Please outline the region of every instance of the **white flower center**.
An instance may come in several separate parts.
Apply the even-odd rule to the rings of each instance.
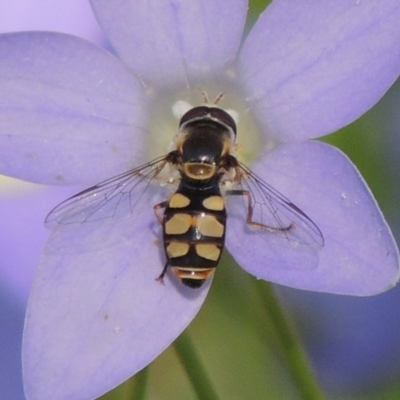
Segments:
[[[150,104],[150,110],[148,144],[147,151],[149,160],[169,152],[175,136],[178,132],[179,121],[183,114],[191,108],[206,104],[204,93],[208,96],[208,106],[213,106],[215,101],[222,92],[223,96],[217,102],[216,106],[225,110],[232,116],[237,125],[237,156],[239,160],[248,164],[261,155],[261,150],[269,147],[265,139],[260,133],[256,123],[246,106],[246,103],[233,83],[210,82],[205,84],[198,84],[192,87],[153,92],[149,90]]]

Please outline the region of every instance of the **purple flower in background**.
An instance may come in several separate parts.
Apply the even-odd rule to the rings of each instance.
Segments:
[[[2,390],[2,396],[5,398],[10,398],[18,400],[24,398],[22,384],[21,361],[19,356],[21,343],[21,335],[23,327],[24,307],[15,298],[8,288],[3,284],[4,280],[0,280],[0,321],[2,328],[0,331],[0,340],[2,345],[0,349],[1,362],[0,363],[0,386]]]
[[[228,222],[226,246],[243,268],[257,277],[302,289],[359,295],[375,294],[392,287],[398,279],[398,252],[391,234],[369,190],[351,162],[335,148],[309,139],[327,134],[355,120],[379,100],[400,73],[400,59],[398,55],[400,6],[397,0],[323,3],[276,0],[268,7],[240,48],[247,7],[246,0],[214,1],[170,1],[93,0],[91,7],[118,57],[79,38],[55,33],[20,33],[0,36],[0,88],[3,95],[0,99],[0,173],[36,182],[57,185],[92,184],[121,173],[166,152],[179,124],[170,110],[181,99],[197,106],[202,103],[201,92],[208,92],[210,99],[223,92],[225,96],[219,106],[238,112],[238,140],[242,145],[241,156],[265,180],[289,198],[310,216],[324,234],[325,246],[318,252],[310,246],[290,247],[282,240],[244,234],[243,218],[237,212]],[[33,286],[26,318],[23,357],[27,398],[85,399],[99,396],[147,365],[176,338],[197,314],[211,283],[196,291],[180,286],[167,276],[164,286],[155,280],[164,266],[159,242],[161,230],[151,207],[166,198],[158,186],[146,191],[131,217],[115,223],[103,220],[71,227],[57,226],[48,241]]]
[[[398,339],[400,332],[400,311],[398,305],[400,298],[400,286],[380,296],[364,298],[345,296],[334,296],[322,293],[289,290],[281,286],[280,292],[285,302],[304,330],[303,342],[320,381],[334,399],[345,393],[349,396],[348,392],[365,393],[378,384],[387,386],[388,382],[397,380],[397,374],[400,362],[400,344]]]
[[[26,183],[15,189],[6,184],[3,178],[1,182],[0,199],[0,214],[2,223],[0,227],[0,327],[0,385],[2,398],[15,400],[24,399],[22,380],[21,349],[24,318],[24,311],[27,305],[29,292],[36,266],[40,258],[40,250],[46,242],[48,232],[41,223],[46,214],[56,198],[61,199],[61,193],[56,193],[57,189],[50,187],[44,187],[40,190],[35,186]],[[71,188],[64,188],[64,196],[68,196],[67,191],[71,192]]]

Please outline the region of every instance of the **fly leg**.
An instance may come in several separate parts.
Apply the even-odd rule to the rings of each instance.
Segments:
[[[155,280],[159,282],[164,285],[164,277],[168,269],[168,263],[167,261],[161,273]]]
[[[153,210],[155,214],[156,217],[161,224],[163,223],[163,216],[158,212],[162,209],[164,209],[167,207],[168,203],[168,201],[164,201],[160,203],[155,205],[153,208]]]
[[[228,195],[237,195],[246,196],[247,200],[247,208],[246,223],[250,226],[260,229],[266,230],[273,233],[276,232],[284,232],[288,231],[293,228],[293,223],[292,223],[285,227],[274,227],[257,222],[253,220],[253,203],[251,195],[248,190],[229,190],[225,193]]]
[[[153,208],[154,213],[160,224],[163,224],[163,215],[160,214],[160,210],[164,209],[168,206],[168,201],[164,201],[155,205]],[[164,277],[167,271],[168,267],[168,263],[167,261],[161,273],[155,280],[163,284],[164,284]]]

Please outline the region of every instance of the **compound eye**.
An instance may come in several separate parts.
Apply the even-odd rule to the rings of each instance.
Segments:
[[[179,126],[181,126],[189,121],[195,120],[196,119],[200,119],[206,116],[210,111],[209,107],[203,106],[199,106],[191,109],[185,113],[182,117],[180,121]]]
[[[216,166],[214,165],[202,163],[185,163],[184,166],[184,171],[187,176],[192,179],[200,180],[204,180],[212,178],[215,174],[216,170]]]
[[[231,115],[228,114],[225,110],[218,108],[214,107],[216,108],[210,108],[210,113],[212,118],[213,117],[215,121],[221,122],[231,129],[235,136],[236,136],[236,131],[237,131],[235,122]]]

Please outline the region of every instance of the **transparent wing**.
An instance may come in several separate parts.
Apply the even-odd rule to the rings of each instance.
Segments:
[[[117,219],[121,219],[129,217],[145,192],[149,187],[153,179],[157,177],[168,163],[165,155],[136,168],[128,171],[102,182],[79,193],[68,199],[57,206],[47,215],[45,222],[47,227],[51,228],[58,224],[69,224],[91,222],[109,218]]]
[[[250,228],[268,232],[299,244],[312,244],[323,247],[324,243],[324,239],[322,233],[316,224],[298,207],[287,198],[270,185],[264,181],[243,164],[239,162],[239,166],[236,168],[237,176],[236,187],[231,190],[227,190],[227,195],[241,195],[247,216],[247,222]]]

